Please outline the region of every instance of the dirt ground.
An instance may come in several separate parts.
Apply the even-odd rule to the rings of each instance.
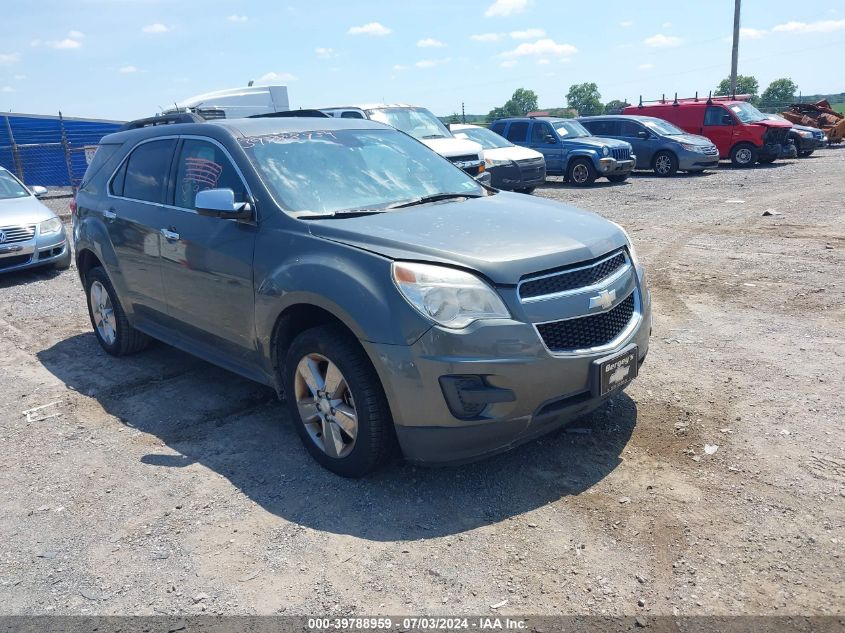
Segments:
[[[356,482],[337,478],[311,461],[271,391],[163,345],[126,359],[104,355],[93,338],[77,273],[33,272],[0,276],[0,614],[562,614],[840,614],[845,612],[845,390],[845,153],[844,149],[824,149],[811,158],[744,171],[726,167],[715,174],[661,179],[642,173],[625,184],[578,190],[553,180],[535,193],[595,211],[627,227],[648,270],[655,306],[653,343],[640,377],[625,393],[568,429],[486,461],[457,468],[423,469],[396,460],[378,474]]]

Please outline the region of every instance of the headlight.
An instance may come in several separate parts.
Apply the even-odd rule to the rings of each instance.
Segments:
[[[812,138],[813,136],[814,135],[810,132],[806,131],[799,131],[799,135],[804,138]]]
[[[424,316],[447,328],[460,329],[479,319],[510,319],[510,314],[497,293],[479,278],[467,272],[440,266],[406,262],[395,262],[392,266],[392,275],[394,282],[402,295],[411,305]]]
[[[51,218],[51,219],[41,222],[39,226],[39,233],[42,235],[47,235],[56,233],[61,231],[63,226],[61,220],[56,217]]]
[[[610,153],[609,147],[605,146],[602,149],[603,156],[607,157]]]
[[[513,161],[506,159],[499,159],[485,158],[484,162],[487,168],[490,168],[500,166],[505,166],[510,165]]]

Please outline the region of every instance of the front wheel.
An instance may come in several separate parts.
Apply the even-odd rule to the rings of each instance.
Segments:
[[[598,175],[590,160],[582,158],[574,159],[568,166],[566,175],[568,182],[577,186],[589,186],[595,181]]]
[[[286,404],[291,418],[302,441],[313,458],[328,470],[345,477],[360,477],[374,470],[386,460],[392,447],[392,418],[380,380],[368,357],[355,339],[338,326],[317,326],[298,335],[287,351],[282,372]]]
[[[656,175],[660,177],[668,177],[674,175],[678,170],[678,160],[672,152],[666,151],[661,151],[656,154],[653,163],[653,168]]]
[[[748,143],[740,143],[731,150],[730,157],[732,163],[735,167],[746,168],[753,166],[757,162],[759,153],[756,147]]]
[[[612,183],[620,183],[625,182],[628,178],[629,174],[622,175],[611,175],[606,178]]]
[[[114,356],[122,356],[140,351],[149,344],[149,338],[144,334],[134,329],[129,323],[106,272],[102,267],[95,267],[85,274],[85,285],[90,319],[98,341],[105,351]]]

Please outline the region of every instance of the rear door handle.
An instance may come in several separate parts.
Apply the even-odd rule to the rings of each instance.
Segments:
[[[169,241],[174,241],[179,240],[180,236],[179,234],[168,229],[163,228],[159,231],[163,237]]]
[[[108,210],[104,210],[102,213],[104,219],[110,221],[116,219],[117,216],[114,210],[110,209]]]

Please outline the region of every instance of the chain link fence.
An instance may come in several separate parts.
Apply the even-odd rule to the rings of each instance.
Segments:
[[[102,137],[117,130],[122,122],[63,117],[61,113],[57,116],[42,116],[11,114],[0,116],[0,165],[12,172],[27,185],[39,185],[51,187],[77,187],[82,180],[89,161]]]

